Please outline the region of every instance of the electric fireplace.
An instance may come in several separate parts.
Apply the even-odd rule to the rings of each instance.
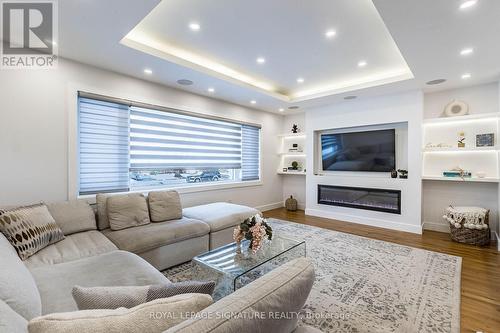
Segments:
[[[401,214],[401,191],[399,190],[380,189],[372,188],[352,187],[325,185],[318,185],[318,204],[337,206],[384,212],[396,214]]]

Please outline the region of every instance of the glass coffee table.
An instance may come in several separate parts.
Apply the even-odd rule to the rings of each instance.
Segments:
[[[261,248],[256,254],[252,254],[248,248],[249,244],[249,240],[242,241],[239,249],[237,243],[232,243],[221,247],[200,255],[193,259],[195,278],[199,280],[213,280],[217,282],[214,294],[214,301],[222,298],[253,281],[275,268],[293,259],[306,256],[306,242],[276,236],[270,241],[266,241]]]

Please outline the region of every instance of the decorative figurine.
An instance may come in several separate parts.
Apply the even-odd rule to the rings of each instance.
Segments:
[[[291,130],[293,134],[297,134],[299,132],[298,125],[294,124],[293,123],[292,129],[293,130]]]

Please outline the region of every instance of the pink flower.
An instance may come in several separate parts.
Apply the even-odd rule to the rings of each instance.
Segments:
[[[244,238],[244,235],[239,225],[234,229],[233,234],[233,239],[234,239],[236,243],[240,243]]]
[[[251,249],[254,254],[261,248],[264,237],[265,238],[266,234],[266,230],[264,226],[262,226],[261,222],[257,222],[254,226],[250,228],[249,232],[253,233],[252,234],[252,244]]]

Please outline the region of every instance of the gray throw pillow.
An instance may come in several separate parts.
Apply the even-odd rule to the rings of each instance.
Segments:
[[[177,191],[172,190],[170,191],[151,191],[148,196],[149,207],[151,219],[152,222],[160,222],[183,218],[182,217],[182,207],[179,195]]]
[[[187,281],[185,282],[173,283],[161,285],[141,286],[98,287],[85,287],[75,286],[72,291],[73,297],[77,305],[79,310],[104,309],[131,308],[150,301],[162,298],[166,298],[181,294],[194,293],[212,295],[215,287],[215,281],[210,281],[206,282],[200,281]]]
[[[146,198],[141,193],[130,193],[132,194],[127,194],[111,196],[107,198],[106,208],[109,222],[111,230],[118,230],[148,224],[150,223],[149,212]]]

